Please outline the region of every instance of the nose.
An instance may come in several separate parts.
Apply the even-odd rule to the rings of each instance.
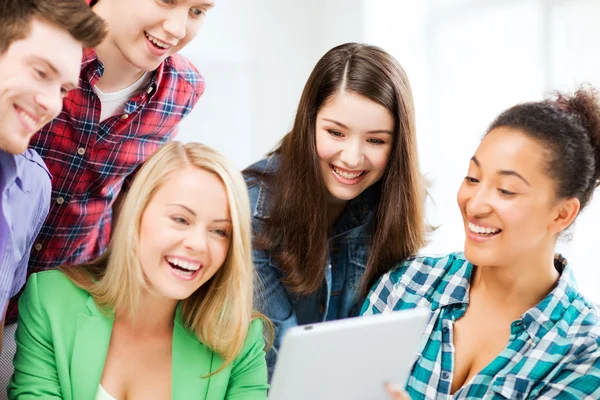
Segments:
[[[168,13],[163,23],[163,28],[166,33],[174,38],[179,40],[183,39],[186,35],[186,30],[188,17],[187,8],[185,13],[181,10],[175,8],[172,12]]]
[[[206,231],[200,229],[196,229],[188,232],[187,236],[184,239],[183,243],[186,248],[187,249],[194,253],[203,253],[207,251],[208,247],[208,239]]]
[[[39,93],[36,97],[36,102],[38,106],[38,110],[36,110],[40,116],[42,116],[47,119],[53,119],[58,116],[63,106],[63,98],[59,89],[57,90],[49,90],[43,93]]]
[[[483,216],[491,212],[492,210],[490,199],[491,194],[489,189],[482,185],[478,187],[473,189],[470,196],[467,198],[466,205],[466,210],[467,214],[476,217]]]
[[[340,159],[349,169],[353,169],[358,167],[362,164],[363,158],[362,146],[360,140],[348,140],[345,146],[342,150],[340,157]]]

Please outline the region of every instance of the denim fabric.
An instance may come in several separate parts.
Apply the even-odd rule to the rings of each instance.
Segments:
[[[375,189],[371,187],[350,203],[339,219],[329,239],[329,252],[327,265],[322,265],[326,270],[325,279],[319,290],[305,297],[290,292],[282,283],[283,272],[270,252],[254,248],[253,257],[259,281],[256,283],[255,296],[256,308],[270,318],[275,327],[275,338],[272,350],[266,355],[270,378],[277,358],[277,351],[286,330],[294,326],[322,322],[326,320],[346,318],[359,315],[360,309],[360,300],[357,295],[357,290],[366,267],[376,201]],[[272,196],[266,177],[274,177],[278,170],[279,156],[275,154],[250,166],[252,173],[244,172],[251,204],[253,233],[260,232],[269,216]],[[310,234],[309,226],[306,234]]]

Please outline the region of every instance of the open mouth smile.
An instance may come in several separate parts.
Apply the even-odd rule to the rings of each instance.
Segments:
[[[171,256],[166,256],[165,259],[171,268],[171,272],[176,276],[185,280],[191,280],[195,278],[203,268],[203,264],[199,262],[194,262],[177,257]]]

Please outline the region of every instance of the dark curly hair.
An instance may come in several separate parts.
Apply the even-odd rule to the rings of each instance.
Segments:
[[[582,210],[587,205],[600,181],[600,106],[597,90],[590,86],[581,86],[574,94],[556,93],[543,101],[525,103],[514,106],[500,114],[490,126],[487,132],[499,127],[507,127],[517,129],[538,142],[546,149],[546,173],[556,182],[556,197],[561,198],[578,198]]]

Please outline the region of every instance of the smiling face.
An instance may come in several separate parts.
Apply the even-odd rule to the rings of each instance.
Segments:
[[[392,150],[394,126],[394,117],[386,108],[362,96],[342,91],[334,95],[326,101],[317,114],[316,121],[316,145],[322,177],[328,192],[329,199],[334,202],[346,202],[355,198],[381,178],[385,172]]]
[[[117,51],[115,52],[135,69],[142,71],[153,71],[169,56],[177,52],[187,45],[197,34],[203,23],[207,11],[214,6],[214,0],[101,0],[93,8],[108,24],[109,28],[108,36],[102,46],[109,46]]]
[[[545,172],[545,150],[539,143],[517,130],[505,127],[499,127],[488,133],[481,143],[470,162],[468,173],[459,190],[457,198],[463,218],[466,235],[465,246],[465,255],[474,265],[489,266],[512,265],[553,250],[559,232],[571,223],[563,220],[566,204],[574,200],[556,200],[554,182]]]
[[[82,52],[82,45],[67,32],[47,22],[34,18],[31,23],[31,33],[24,39],[13,42],[4,54],[0,55],[0,149],[13,154],[20,154],[25,151],[33,134],[58,115],[62,108],[63,98],[67,92],[77,86],[78,82]]]
[[[211,278],[223,264],[228,253],[232,231],[231,219],[225,187],[220,179],[214,174],[204,170],[188,166],[173,173],[157,191],[150,201],[142,216],[140,228],[139,247],[140,260],[143,271],[152,288],[158,295],[171,300],[179,300],[187,298]]]

